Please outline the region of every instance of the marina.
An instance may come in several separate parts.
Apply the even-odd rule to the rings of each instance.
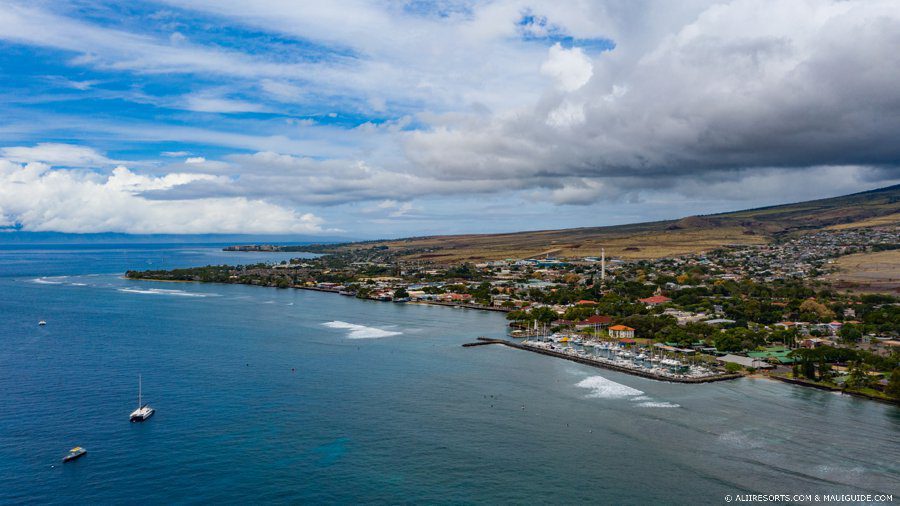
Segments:
[[[604,342],[587,342],[585,346],[594,350],[590,352],[570,346],[560,346],[554,340],[524,340],[520,342],[482,337],[478,337],[476,343],[465,343],[463,347],[496,344],[564,359],[595,367],[607,369],[623,373],[661,381],[680,383],[707,383],[741,378],[741,374],[724,373],[709,367],[664,357],[645,355],[643,351],[636,354],[630,351],[618,348],[615,344]]]

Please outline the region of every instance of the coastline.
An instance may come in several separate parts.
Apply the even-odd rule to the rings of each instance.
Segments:
[[[513,310],[509,308],[505,308],[485,306],[473,304],[433,301],[426,301],[418,300],[406,302],[403,304],[424,305],[460,308],[474,310],[506,313]],[[181,280],[146,278],[135,278],[122,275],[121,279],[136,281],[163,282],[174,283],[187,283],[210,284],[231,285],[254,286],[265,288],[279,288],[275,286],[247,283],[225,283],[209,281]],[[284,288],[287,289],[296,289],[338,294],[341,292],[337,289],[295,285]],[[382,302],[397,303],[393,301],[384,301],[372,298],[362,298],[361,300],[368,300],[378,302]]]
[[[900,406],[900,399],[892,399],[883,397],[875,396],[861,392],[851,391],[818,383],[809,382],[804,380],[776,375],[770,375],[767,377],[781,382],[803,387],[813,388],[825,391],[840,393],[842,395],[848,395],[860,398],[877,401],[896,406]]]
[[[509,347],[564,359],[595,367],[646,378],[658,381],[687,384],[697,384],[731,380],[746,377],[761,379],[766,378],[797,386],[805,387],[851,395],[858,398],[872,400],[895,406],[900,406],[900,400],[895,400],[874,396],[860,392],[845,391],[839,388],[773,375],[755,373],[749,375],[737,373],[731,374],[724,374],[707,378],[678,378],[660,377],[651,373],[647,373],[552,351],[530,347],[502,339],[494,339],[479,337],[477,343],[467,343],[462,345],[466,347],[493,344],[500,344]],[[510,312],[509,308],[496,308],[476,305],[434,301],[411,301],[404,304],[436,306],[495,312]],[[225,283],[189,280],[169,280],[145,278],[130,278],[126,276],[121,276],[125,279],[138,281],[215,284],[232,285],[255,286],[266,288],[278,288],[271,285],[264,285],[245,283]],[[305,286],[290,286],[289,288],[319,292],[339,294],[339,290],[335,289]],[[361,300],[395,303],[392,301],[384,301],[366,298]]]

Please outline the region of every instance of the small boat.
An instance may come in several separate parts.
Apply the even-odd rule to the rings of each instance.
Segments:
[[[139,377],[139,399],[138,408],[131,413],[130,418],[130,422],[142,422],[147,420],[154,414],[155,410],[148,405],[150,404],[142,404],[142,382],[140,374]]]
[[[38,323],[39,326],[44,326],[46,325],[46,321],[42,320],[41,319]]]
[[[88,452],[84,448],[80,447],[73,447],[66,456],[65,455],[62,460],[64,463],[80,458]]]

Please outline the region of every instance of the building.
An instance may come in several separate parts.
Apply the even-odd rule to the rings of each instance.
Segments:
[[[438,300],[445,302],[467,302],[471,300],[472,296],[470,294],[448,293],[438,295]]]
[[[609,333],[610,337],[618,339],[634,339],[635,329],[624,325],[614,325],[609,328]]]
[[[596,331],[597,330],[612,323],[612,319],[610,316],[594,315],[586,319],[576,323],[575,328],[578,330],[592,329]]]
[[[730,354],[717,358],[716,360],[722,363],[735,363],[747,368],[759,369],[762,368],[768,369],[773,367],[773,365],[758,359]]]
[[[800,343],[800,346],[811,349],[820,347],[821,346],[833,346],[834,342],[828,339],[814,337],[812,338],[803,339]]]
[[[646,304],[648,306],[655,306],[671,302],[672,299],[662,295],[656,295],[647,298],[639,299],[639,302]]]

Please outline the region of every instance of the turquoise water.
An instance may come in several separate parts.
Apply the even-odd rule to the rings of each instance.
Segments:
[[[503,347],[461,348],[478,335],[502,336],[505,322],[501,314],[445,308],[373,302],[314,292],[240,286],[128,281],[120,278],[125,269],[279,260],[293,255],[223,253],[210,246],[0,249],[0,503],[112,502],[255,502],[626,503],[721,503],[726,493],[900,493],[900,408],[763,380],[745,380],[704,385],[680,385],[654,382]],[[158,412],[147,424],[129,424],[127,415],[135,408],[138,374],[143,374],[144,396]],[[60,458],[76,444],[89,449],[84,459],[61,466]]]

